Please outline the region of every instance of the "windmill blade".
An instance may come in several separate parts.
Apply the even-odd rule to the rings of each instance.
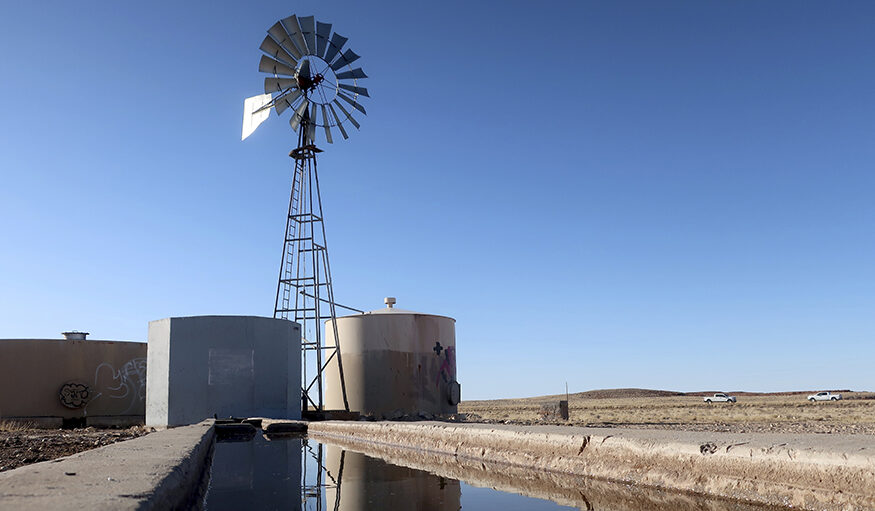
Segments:
[[[343,67],[348,65],[360,58],[360,56],[354,53],[351,49],[347,49],[331,66],[332,70],[337,71]]]
[[[263,55],[259,63],[259,71],[276,75],[295,76],[295,70],[288,66],[265,55]]]
[[[316,103],[313,103],[311,109],[310,117],[309,121],[307,125],[307,137],[311,144],[315,144],[316,133],[317,111],[317,107]]]
[[[349,85],[341,83],[337,85],[343,89],[366,97],[370,97],[366,88]]]
[[[309,78],[311,74],[310,71],[310,63],[309,59],[305,59],[307,60],[302,60],[295,76],[303,76]]]
[[[325,105],[321,105],[321,109],[326,139],[329,144],[333,144],[333,141],[331,133],[329,123],[330,125],[329,119]]]
[[[366,110],[352,98],[342,93],[338,92],[337,96],[345,101],[358,110],[362,113],[366,115]]]
[[[328,106],[336,122],[336,126],[340,130],[342,135],[345,140],[349,138],[342,124],[342,123],[334,109],[332,104],[329,104]]]
[[[276,42],[269,34],[263,41],[260,47],[261,50],[277,60],[293,68],[297,66],[297,60]]]
[[[342,36],[336,33],[334,33],[331,38],[327,51],[324,58],[325,61],[330,63],[332,61],[342,48],[344,44],[348,41],[348,38]]]
[[[331,33],[331,24],[324,23],[316,21],[316,40],[317,56],[324,59],[326,48],[329,42],[329,37]]]
[[[270,103],[272,98],[272,94],[263,94],[244,99],[244,107],[242,131],[242,135],[241,140],[244,140],[254,132],[256,128],[268,118],[270,109],[269,108],[261,109],[264,106]]]
[[[313,16],[297,18],[300,25],[301,32],[303,35],[307,45],[309,55],[316,55],[316,44],[315,21]]]
[[[309,54],[306,42],[302,34],[300,25],[297,16],[293,15],[282,20],[280,20],[286,31],[292,38],[302,55]]]
[[[277,21],[268,31],[270,37],[296,59],[300,59],[302,56],[302,52],[296,45],[292,37],[283,26],[281,22]]]
[[[290,125],[293,130],[297,131],[300,124],[303,119],[305,113],[309,102],[309,100],[305,97],[302,102],[297,108],[292,116],[290,120]]]
[[[281,115],[285,110],[293,106],[294,101],[296,101],[298,97],[302,94],[300,90],[294,90],[283,96],[277,99],[274,106],[277,115]]]
[[[336,77],[338,79],[359,79],[368,78],[364,72],[361,68],[357,68],[352,70],[337,74]]]
[[[293,68],[297,66],[297,60],[293,57],[272,38],[268,34],[263,41],[260,47],[261,50],[273,58]]]
[[[290,88],[297,88],[297,81],[292,78],[265,77],[264,82],[264,87],[265,93],[272,92],[280,92]]]
[[[357,129],[361,129],[359,124],[351,115],[337,100],[338,99],[334,99],[333,102],[343,113]]]

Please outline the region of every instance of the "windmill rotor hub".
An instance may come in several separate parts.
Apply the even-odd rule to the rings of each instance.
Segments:
[[[336,96],[336,92],[337,86],[333,87],[328,83],[335,83],[336,79],[334,74],[329,65],[317,57],[311,56],[307,59],[308,65],[301,64],[298,68],[298,72],[295,78],[298,87],[305,95],[314,96],[310,100],[321,104],[331,102]]]
[[[295,79],[297,87],[307,98],[311,103],[315,103],[319,105],[325,105],[329,104],[337,98],[338,87],[336,75],[327,62],[316,56],[309,56],[299,64]]]
[[[300,89],[304,91],[307,95],[314,93],[319,85],[324,81],[324,76],[320,74],[309,77],[298,76],[297,81]],[[315,96],[312,100],[319,102],[320,98]],[[333,100],[333,95],[329,98]]]

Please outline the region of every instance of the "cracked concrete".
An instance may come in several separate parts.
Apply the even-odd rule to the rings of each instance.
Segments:
[[[339,422],[310,423],[309,434],[314,438],[420,451],[450,459],[473,461],[483,465],[520,467],[529,473],[541,471],[624,483],[653,489],[681,491],[751,503],[810,510],[845,511],[875,509],[875,437],[867,435],[842,435],[731,433],[538,426],[439,423]]]

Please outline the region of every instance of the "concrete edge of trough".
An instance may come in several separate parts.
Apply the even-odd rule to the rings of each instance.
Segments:
[[[389,447],[424,451],[461,458],[663,489],[680,491],[765,505],[791,506],[797,509],[835,511],[875,509],[875,435],[785,435],[563,427],[444,423],[362,422],[327,421],[310,423],[308,434],[318,440],[322,437]]]
[[[187,509],[200,498],[205,490],[207,467],[211,459],[214,442],[214,428],[212,419],[198,424],[158,431],[138,438],[117,443],[54,460],[34,464],[0,473],[0,499],[5,507],[23,510],[65,509],[130,510],[158,510]]]

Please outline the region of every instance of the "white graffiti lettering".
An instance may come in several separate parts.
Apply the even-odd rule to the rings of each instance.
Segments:
[[[92,403],[102,396],[112,399],[127,400],[129,406],[121,414],[127,413],[136,405],[144,402],[146,391],[146,357],[132,359],[127,362],[117,371],[112,364],[105,362],[100,364],[95,371],[94,380],[94,389],[96,394],[90,402]]]

